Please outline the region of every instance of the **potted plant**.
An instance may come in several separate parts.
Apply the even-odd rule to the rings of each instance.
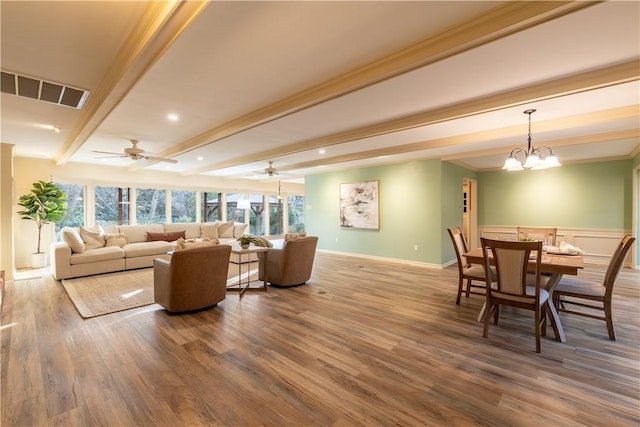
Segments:
[[[36,253],[32,254],[31,263],[31,268],[39,268],[46,265],[46,253],[41,250],[41,232],[42,228],[45,224],[56,223],[60,222],[66,214],[66,195],[52,182],[40,181],[33,183],[33,187],[29,193],[20,197],[18,205],[25,209],[18,212],[22,219],[35,221],[38,232],[37,249]]]
[[[253,241],[253,237],[249,234],[245,234],[238,238],[237,239],[243,249],[247,249]]]

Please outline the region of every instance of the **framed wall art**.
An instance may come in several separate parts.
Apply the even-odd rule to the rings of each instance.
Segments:
[[[340,227],[379,230],[379,181],[368,181],[340,184]]]

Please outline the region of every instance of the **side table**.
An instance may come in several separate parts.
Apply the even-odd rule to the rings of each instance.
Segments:
[[[244,249],[237,245],[233,245],[231,251],[234,254],[238,255],[238,280],[237,284],[227,286],[227,291],[232,291],[239,292],[240,298],[247,291],[268,291],[268,272],[266,268],[268,257],[268,248],[265,247],[253,246]],[[265,268],[265,273],[262,287],[250,287],[251,282],[252,284],[250,267],[251,263],[257,261],[251,261],[251,254],[264,252],[263,259],[256,262],[264,262]],[[246,280],[243,280],[242,273],[242,267],[245,263],[248,265]],[[247,261],[243,262],[243,256],[247,256]]]

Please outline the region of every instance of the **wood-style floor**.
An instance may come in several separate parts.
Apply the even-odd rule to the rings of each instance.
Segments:
[[[312,279],[304,286],[247,294],[241,299],[233,293],[215,308],[191,314],[170,315],[155,305],[85,320],[79,316],[60,283],[49,277],[14,282],[8,286],[2,315],[1,426],[448,426],[453,425],[538,426],[638,426],[640,422],[640,272],[624,268],[613,294],[617,341],[609,341],[604,322],[561,314],[568,342],[554,342],[552,329],[542,341],[542,354],[536,354],[531,312],[503,309],[499,325],[490,327],[489,339],[482,338],[482,325],[475,320],[483,300],[475,295],[455,305],[457,270],[453,267],[442,270],[318,252]],[[582,277],[602,277],[605,268],[589,266]]]

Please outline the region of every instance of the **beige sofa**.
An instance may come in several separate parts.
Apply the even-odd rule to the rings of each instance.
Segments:
[[[168,252],[176,248],[176,241],[149,241],[150,237],[155,238],[162,233],[178,233],[184,231],[185,239],[199,239],[205,234],[210,238],[218,238],[221,244],[227,244],[232,245],[237,243],[236,239],[246,232],[247,224],[224,222],[219,221],[215,223],[185,223],[163,224],[131,225],[104,227],[103,231],[107,236],[106,241],[108,246],[92,247],[88,249],[84,249],[89,242],[80,242],[70,241],[66,234],[61,232],[64,237],[61,241],[55,242],[51,245],[51,260],[53,276],[58,280],[70,278],[153,266],[153,262],[155,258],[169,259]],[[126,242],[122,241],[120,245],[108,245],[112,237],[117,236],[121,233],[125,238]],[[78,235],[87,230],[74,229]]]

